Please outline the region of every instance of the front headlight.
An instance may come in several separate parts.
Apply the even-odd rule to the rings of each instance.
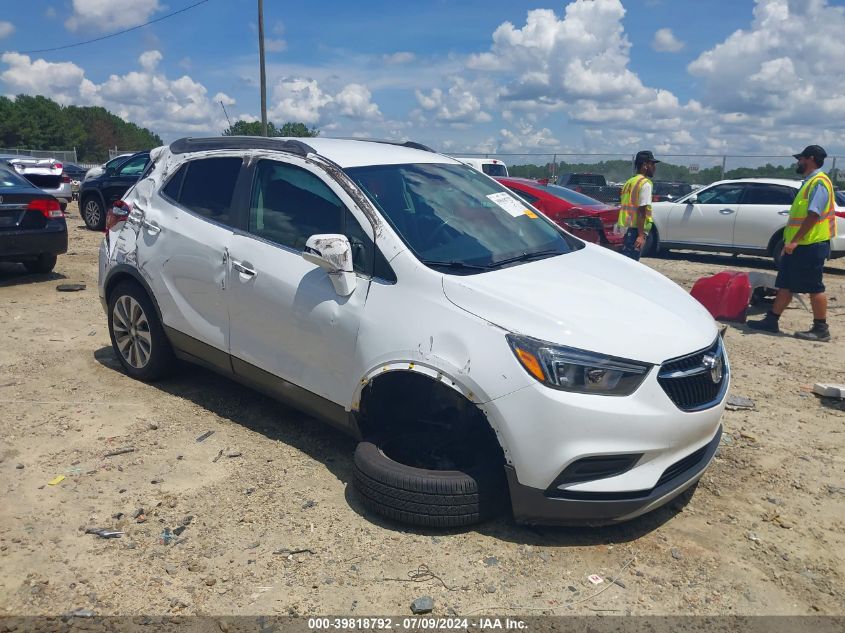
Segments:
[[[626,396],[634,392],[643,381],[652,365],[613,357],[573,348],[561,346],[524,336],[508,334],[507,340],[516,356],[528,373],[547,386],[566,391],[599,395]]]

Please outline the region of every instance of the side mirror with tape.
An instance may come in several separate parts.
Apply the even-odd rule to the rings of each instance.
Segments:
[[[352,248],[347,237],[340,234],[317,234],[308,238],[302,255],[304,259],[318,266],[326,271],[338,295],[346,297],[353,293],[357,285],[357,278],[353,269]]]

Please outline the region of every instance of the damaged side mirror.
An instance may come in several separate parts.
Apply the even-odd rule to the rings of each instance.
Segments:
[[[357,278],[353,269],[352,249],[349,241],[346,236],[338,234],[317,234],[308,238],[302,255],[304,259],[318,266],[326,271],[338,295],[346,297],[353,293],[357,285]]]

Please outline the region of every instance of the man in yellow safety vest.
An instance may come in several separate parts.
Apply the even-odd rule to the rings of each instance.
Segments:
[[[637,153],[635,159],[635,169],[637,173],[624,184],[621,194],[620,209],[616,226],[618,231],[624,232],[622,254],[635,260],[639,260],[649,232],[652,226],[652,211],[651,207],[653,186],[651,179],[655,172],[658,161],[654,157],[651,151],[645,150]]]
[[[830,241],[836,234],[835,220],[834,191],[830,178],[821,169],[827,154],[823,148],[817,145],[810,145],[794,156],[798,161],[797,171],[805,178],[790,210],[788,221],[783,236],[783,250],[775,285],[778,289],[772,308],[763,319],[747,323],[753,329],[775,333],[779,332],[778,320],[791,301],[793,293],[809,293],[814,319],[812,328],[804,332],[796,332],[794,336],[806,340],[824,342],[831,340],[827,320],[827,300],[822,279],[824,263],[830,256]]]

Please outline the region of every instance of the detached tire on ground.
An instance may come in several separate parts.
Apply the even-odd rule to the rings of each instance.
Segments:
[[[356,449],[354,459],[354,485],[364,506],[376,513],[399,522],[420,526],[445,528],[469,526],[493,517],[502,512],[508,499],[503,466],[500,461],[479,448],[468,466],[459,470],[434,470],[401,463],[387,455],[402,454],[403,450],[392,450],[391,445],[400,442],[425,446],[426,440],[431,441],[432,433],[373,439],[360,442]]]

